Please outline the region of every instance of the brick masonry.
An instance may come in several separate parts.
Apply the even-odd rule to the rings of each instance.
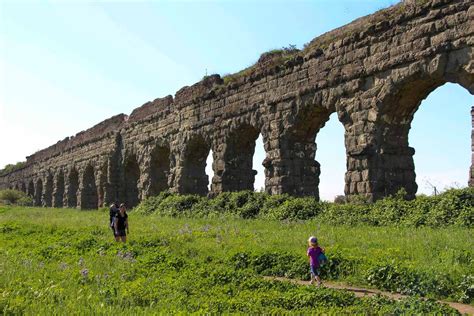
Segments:
[[[25,167],[0,177],[0,188],[18,188],[33,196],[37,205],[61,207],[96,208],[117,199],[134,206],[142,199],[168,189],[176,193],[216,194],[223,191],[252,190],[255,174],[252,164],[256,138],[262,134],[266,153],[265,166],[265,190],[271,194],[287,193],[297,196],[318,196],[320,165],[315,159],[317,134],[334,111],[345,128],[345,144],[347,159],[345,190],[346,196],[362,195],[375,200],[394,193],[402,187],[413,197],[417,190],[413,157],[415,150],[407,143],[412,117],[423,99],[436,88],[447,82],[457,83],[474,95],[474,6],[471,0],[405,1],[317,37],[300,53],[277,63],[271,58],[261,58],[256,65],[228,78],[212,75],[191,86],[182,87],[175,95],[157,99],[134,110],[130,116],[120,114],[28,157]],[[205,173],[206,157],[212,148],[214,177],[210,180]],[[474,186],[474,167],[470,168],[469,184]],[[211,180],[211,192],[206,188]]]

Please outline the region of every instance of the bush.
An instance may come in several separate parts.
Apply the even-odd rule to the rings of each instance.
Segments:
[[[158,194],[160,195],[150,197],[142,201],[134,210],[135,213],[147,215],[156,212],[159,208],[162,201],[172,194],[168,191],[163,191]]]
[[[271,210],[267,210],[266,217],[275,219],[284,220],[304,220],[308,219],[313,218],[320,213],[325,204],[317,201],[313,198],[290,198],[285,201],[279,206]]]
[[[277,195],[273,196],[263,193],[249,191],[233,192],[224,192],[212,199],[205,198],[195,195],[177,195],[165,192],[142,201],[136,209],[136,213],[147,214],[155,213],[168,216],[184,215],[199,218],[222,216],[233,216],[246,219],[255,218],[286,220],[305,220],[316,218],[328,224],[344,225],[401,226],[417,227],[421,226],[442,227],[452,225],[466,227],[471,227],[474,223],[474,188],[467,188],[463,189],[453,189],[435,197],[420,196],[410,201],[405,200],[405,194],[402,190],[394,196],[383,199],[371,204],[367,203],[364,197],[355,197],[355,202],[340,204],[336,203],[320,202],[312,197],[297,198],[286,195]]]
[[[22,203],[29,203],[30,199],[32,203],[32,200],[24,192],[16,190],[8,189],[4,190],[0,190],[0,201],[3,201],[9,204],[17,204],[20,200],[21,202]],[[25,204],[21,204],[19,205],[23,205]]]
[[[337,195],[334,199],[334,203],[337,204],[345,204],[346,202],[346,197],[343,195]]]
[[[34,199],[28,196],[24,196],[17,200],[17,204],[20,206],[33,206],[34,204]]]
[[[448,297],[456,294],[457,291],[462,292],[461,288],[457,289],[455,284],[459,284],[445,275],[434,275],[424,272],[418,272],[406,267],[401,266],[397,264],[388,264],[384,265],[379,265],[371,267],[367,272],[366,276],[368,283],[378,288],[409,295],[418,295],[425,296],[429,294],[434,294],[439,297]],[[467,299],[471,299],[473,297],[469,298],[466,294]]]
[[[246,269],[250,269],[259,275],[295,278],[303,280],[309,280],[309,265],[306,256],[299,256],[287,253],[268,252],[259,254],[254,254],[246,252],[233,254],[228,260],[236,270]],[[354,266],[357,262],[353,259],[348,259],[338,252],[328,253],[328,261],[321,269],[323,279],[336,279],[342,276],[350,275],[353,271]]]
[[[158,210],[158,214],[161,215],[175,217],[186,215],[192,215],[192,209],[194,205],[199,203],[202,200],[207,198],[196,195],[170,195],[163,199],[159,205]]]

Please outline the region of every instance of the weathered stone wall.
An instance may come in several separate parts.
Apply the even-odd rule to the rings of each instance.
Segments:
[[[447,82],[458,83],[474,95],[474,22],[474,5],[469,0],[434,0],[403,3],[366,17],[314,39],[304,51],[276,62],[272,56],[263,55],[255,66],[224,80],[218,75],[209,76],[192,86],[182,88],[173,96],[154,100],[133,111],[130,117],[119,115],[28,157],[26,167],[0,178],[0,188],[20,186],[31,193],[39,205],[70,206],[93,208],[117,199],[125,201],[132,206],[142,199],[166,189],[180,193],[208,194],[207,185],[211,180],[211,195],[224,191],[252,189],[255,175],[252,164],[256,138],[262,134],[266,153],[265,166],[265,189],[268,193],[318,196],[320,166],[315,157],[317,134],[334,111],[345,129],[347,164],[345,193],[349,196],[360,194],[376,199],[389,195],[404,187],[412,197],[417,191],[413,159],[414,149],[409,146],[408,135],[414,112],[430,92]],[[214,177],[209,180],[205,173],[206,158],[212,148]]]

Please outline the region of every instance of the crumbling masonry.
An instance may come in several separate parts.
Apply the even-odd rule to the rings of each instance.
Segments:
[[[266,153],[265,166],[265,190],[271,194],[287,193],[297,196],[318,196],[320,165],[315,159],[316,136],[334,111],[345,130],[346,159],[345,192],[348,196],[362,194],[373,200],[392,194],[403,187],[413,197],[417,190],[413,159],[414,149],[409,146],[408,135],[413,116],[421,102],[433,90],[447,82],[457,83],[474,95],[474,6],[472,0],[434,0],[429,1],[408,1],[360,19],[314,39],[303,52],[276,62],[272,56],[261,57],[256,66],[224,79],[217,75],[207,77],[192,86],[183,88],[174,95],[154,100],[136,109],[128,116],[121,114],[108,119],[87,130],[27,157],[26,166],[0,177],[0,188],[18,188],[32,196],[37,205],[61,207],[96,208],[117,199],[134,206],[142,199],[165,190],[181,193],[214,194],[225,191],[252,190],[255,174],[252,164],[256,138],[262,134]],[[211,180],[211,193],[207,188],[209,180],[205,172],[206,158],[212,148],[214,176]],[[469,183],[474,186],[474,168],[471,167]]]

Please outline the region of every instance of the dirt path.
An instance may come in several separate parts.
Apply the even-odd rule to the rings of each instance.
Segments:
[[[369,289],[350,286],[344,283],[328,282],[324,282],[324,287],[335,289],[344,290],[352,292],[357,297],[364,297],[369,296],[382,295],[387,297],[391,299],[399,300],[408,296],[399,294],[382,291],[375,289]],[[437,301],[440,303],[446,304],[453,308],[457,310],[462,314],[474,315],[474,307],[470,305],[452,302],[442,301]],[[305,285],[309,286],[309,281],[304,281],[279,277],[264,277],[265,279],[270,280],[275,280],[285,282],[289,282],[301,285]]]

